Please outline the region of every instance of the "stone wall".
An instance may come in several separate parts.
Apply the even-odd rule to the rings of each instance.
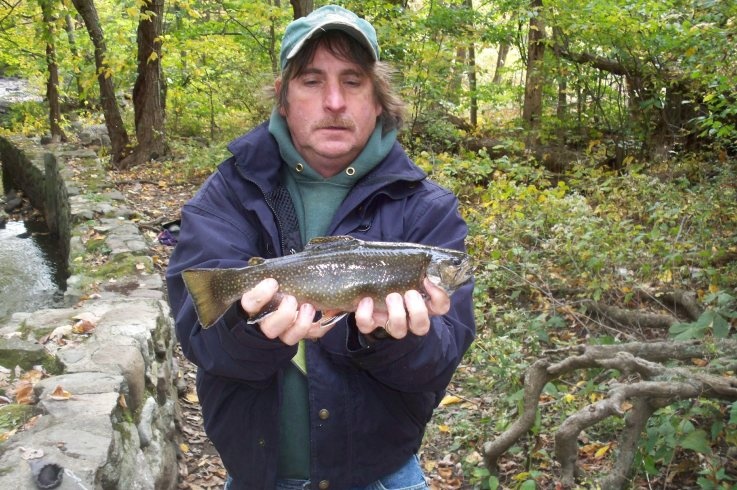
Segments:
[[[66,163],[72,158],[92,167],[101,165],[94,152],[60,146],[43,148],[27,140],[0,138],[0,155],[3,163],[5,188],[21,188],[35,206],[41,207],[36,198],[48,203],[48,194],[71,195],[45,214],[61,236],[68,216],[69,262],[74,273],[68,280],[64,307],[16,314],[0,328],[0,374],[12,383],[29,371],[45,373],[41,380],[32,381],[33,405],[0,405],[0,414],[20,413],[18,429],[0,444],[0,488],[22,489],[51,484],[60,477],[60,489],[174,489],[178,483],[176,454],[179,418],[175,382],[177,371],[174,353],[175,337],[162,279],[154,269],[145,239],[132,221],[133,213],[122,204],[122,198],[114,193],[100,195],[75,192]],[[95,239],[95,251],[103,250],[104,263],[84,266],[90,254],[91,236]],[[23,408],[18,412],[9,412],[13,408]]]
[[[41,148],[35,147],[31,141],[18,136],[8,138],[0,137],[0,159],[2,163],[2,176],[3,188],[7,191],[11,189],[22,190],[35,209],[39,210],[43,213],[50,232],[57,238],[58,245],[61,249],[61,256],[68,256],[71,226],[68,194],[65,182],[60,173],[56,156],[52,153],[43,152]]]

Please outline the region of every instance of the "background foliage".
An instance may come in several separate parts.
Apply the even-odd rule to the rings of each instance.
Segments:
[[[554,476],[551,433],[569,413],[604,395],[620,373],[587,371],[550,384],[532,434],[513,448],[502,473],[494,476],[481,464],[481,445],[507,427],[519,411],[523,371],[544,351],[583,343],[607,343],[661,337],[706,340],[736,337],[737,249],[737,3],[717,0],[633,0],[547,1],[497,0],[488,1],[337,1],[371,20],[378,30],[383,58],[398,68],[397,85],[411,109],[401,139],[419,165],[460,197],[470,229],[468,247],[479,263],[475,296],[479,334],[450,391],[457,398],[442,406],[430,429],[425,453],[426,469],[447,458],[462,468],[465,484],[482,488],[548,488]],[[265,91],[277,75],[279,40],[292,15],[292,5],[274,0],[177,0],[167,3],[161,46],[166,95],[167,135],[173,153],[157,164],[183,181],[200,182],[225,155],[224,143],[267,118],[273,104]],[[631,485],[690,486],[701,488],[731,488],[737,476],[729,448],[737,445],[737,404],[693,399],[658,412],[643,436]],[[76,120],[100,121],[92,46],[69,1],[54,2],[57,56],[66,127]],[[46,64],[40,5],[36,1],[7,0],[0,3],[0,75],[27,78],[43,92]],[[136,70],[136,28],[142,2],[107,0],[96,3],[107,42],[106,75],[114,80],[126,124],[132,127],[132,110],[128,107]],[[665,333],[607,323],[587,314],[584,299],[635,309],[653,309],[646,299],[674,289],[694,292],[705,312],[697,321],[681,321]],[[543,92],[538,141],[528,140],[530,122],[522,119],[530,19],[544,19],[546,48],[537,85]],[[605,473],[617,448],[611,443],[622,422],[614,419],[587,434],[581,450],[594,472]],[[43,103],[23,103],[3,115],[4,131],[41,135],[48,127]],[[478,124],[471,123],[470,110],[478,107]]]

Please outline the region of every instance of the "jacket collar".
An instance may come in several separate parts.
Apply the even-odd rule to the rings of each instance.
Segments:
[[[232,141],[227,148],[232,153],[238,173],[244,178],[253,182],[265,192],[269,192],[280,183],[280,170],[283,163],[277,142],[268,130],[268,122],[265,122],[250,132]],[[426,178],[427,174],[413,163],[406,154],[399,143],[395,142],[388,155],[370,172],[359,181],[351,194],[358,194],[361,200],[383,188],[395,183],[406,182],[417,182]]]

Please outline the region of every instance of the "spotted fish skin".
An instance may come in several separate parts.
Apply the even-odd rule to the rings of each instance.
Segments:
[[[395,242],[370,242],[347,236],[314,238],[300,253],[269,259],[253,257],[244,268],[218,269],[190,269],[183,271],[184,282],[192,298],[202,328],[208,328],[217,322],[232,304],[240,299],[242,295],[266,278],[273,278],[279,283],[279,293],[295,296],[299,303],[309,303],[322,312],[341,313],[354,311],[362,298],[371,296],[377,309],[385,308],[384,298],[391,292],[404,292],[411,289],[424,291],[422,284],[426,276],[449,294],[471,279],[473,272],[469,256],[456,250],[418,244]],[[257,321],[272,312],[278,304],[269,304],[252,321]]]

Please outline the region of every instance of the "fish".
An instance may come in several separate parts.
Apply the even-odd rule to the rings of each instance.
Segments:
[[[365,297],[373,298],[375,308],[386,310],[385,299],[388,294],[414,289],[427,296],[422,283],[426,277],[450,295],[473,278],[473,268],[470,256],[463,251],[414,243],[367,241],[349,236],[330,236],[311,239],[302,252],[269,259],[252,257],[246,266],[239,268],[190,268],[182,272],[184,282],[193,302],[200,323],[204,329],[212,327],[241,296],[266,278],[273,278],[280,284],[276,297],[258,313],[249,318],[249,323],[258,323],[276,310],[282,295],[293,295],[299,303],[310,303],[323,314],[319,321],[324,327],[330,325],[349,313],[355,311],[360,300]]]

